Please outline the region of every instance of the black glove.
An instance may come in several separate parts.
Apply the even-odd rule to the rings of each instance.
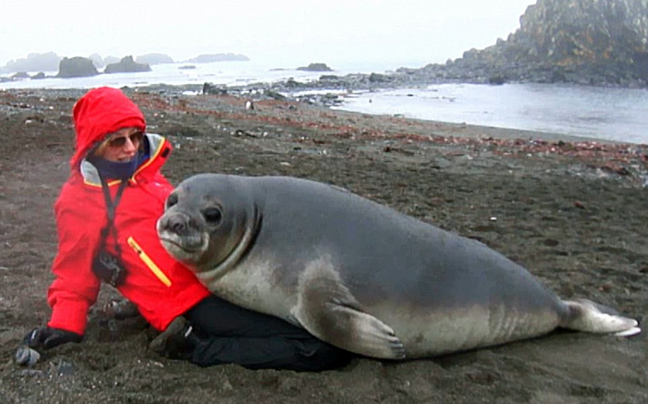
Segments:
[[[73,332],[55,328],[47,327],[40,327],[32,330],[23,338],[23,343],[29,347],[38,350],[40,349],[47,350],[62,344],[70,342],[80,343],[82,339],[82,336]]]

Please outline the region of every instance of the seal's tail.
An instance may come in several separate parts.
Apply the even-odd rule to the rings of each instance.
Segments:
[[[568,308],[568,314],[559,326],[568,329],[596,333],[613,333],[617,336],[624,337],[640,334],[641,330],[637,321],[633,319],[621,316],[618,312],[608,307],[583,299],[573,301],[564,301]]]

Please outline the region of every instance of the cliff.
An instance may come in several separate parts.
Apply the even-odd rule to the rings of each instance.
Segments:
[[[501,83],[507,81],[538,82],[571,82],[585,84],[645,87],[648,82],[648,0],[538,0],[537,4],[529,6],[520,20],[520,28],[505,40],[498,40],[496,44],[483,50],[471,50],[464,53],[462,58],[448,62],[444,65],[429,65],[421,70],[438,79]]]

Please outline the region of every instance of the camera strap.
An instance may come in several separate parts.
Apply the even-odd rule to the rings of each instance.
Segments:
[[[124,190],[127,184],[127,180],[122,180],[118,189],[114,200],[112,200],[107,182],[101,174],[99,174],[102,185],[102,189],[106,205],[108,220],[107,224],[101,231],[101,241],[100,248],[105,249],[106,241],[111,231],[111,229],[115,242],[115,246],[118,256],[121,256],[121,249],[117,240],[117,230],[114,224],[115,212],[116,208],[119,203]]]

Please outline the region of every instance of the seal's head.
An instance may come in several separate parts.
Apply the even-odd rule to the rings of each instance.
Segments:
[[[164,215],[158,220],[157,231],[162,244],[172,256],[195,270],[197,274],[216,269],[220,272],[225,271],[241,258],[253,239],[258,223],[255,204],[250,195],[231,181],[229,176],[214,174],[201,174],[189,178],[181,183],[167,198]]]

